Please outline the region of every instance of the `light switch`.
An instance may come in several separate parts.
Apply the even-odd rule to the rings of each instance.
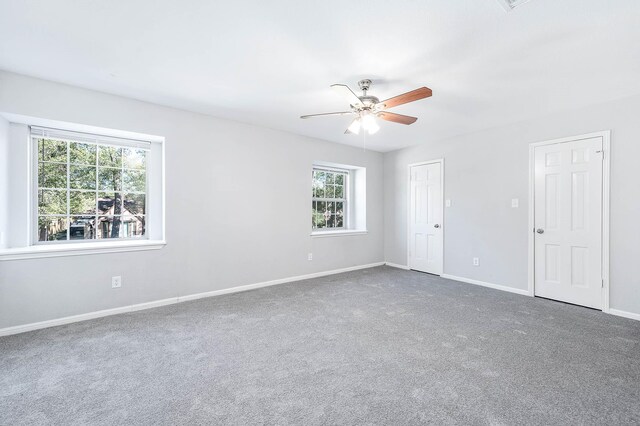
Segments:
[[[511,201],[511,207],[514,208],[518,208],[519,206],[519,199],[517,198],[513,198]]]
[[[445,202],[445,206],[447,207],[451,207],[451,201],[450,199],[446,199]]]

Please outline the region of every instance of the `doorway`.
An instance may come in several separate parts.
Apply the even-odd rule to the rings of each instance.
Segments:
[[[408,248],[408,268],[414,270],[439,275],[443,274],[443,228],[444,160],[440,159],[433,161],[413,164],[409,165]]]
[[[608,311],[608,258],[609,184],[609,131],[534,144],[530,146],[531,175],[530,180],[530,265],[529,290],[532,295],[602,310]]]

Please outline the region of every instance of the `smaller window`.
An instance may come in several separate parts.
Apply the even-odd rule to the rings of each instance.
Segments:
[[[347,223],[349,203],[348,197],[349,189],[349,171],[345,170],[313,167],[312,176],[312,230],[339,230],[347,228]]]

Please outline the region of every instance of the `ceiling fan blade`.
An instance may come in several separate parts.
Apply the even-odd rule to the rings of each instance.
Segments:
[[[300,116],[301,119],[305,119],[314,117],[323,116],[328,116],[345,115],[354,114],[354,112],[352,111],[345,111],[341,112],[322,113],[318,114],[312,114]]]
[[[341,84],[334,84],[329,86],[337,93],[348,101],[350,105],[357,106],[361,106],[363,105],[360,99],[348,86]]]
[[[376,115],[380,118],[384,120],[402,124],[409,125],[415,123],[418,118],[409,116],[394,113],[386,112],[381,112]]]
[[[432,96],[432,90],[426,87],[424,87],[408,92],[381,102],[380,103],[385,105],[384,108],[386,109],[411,102],[426,98]]]

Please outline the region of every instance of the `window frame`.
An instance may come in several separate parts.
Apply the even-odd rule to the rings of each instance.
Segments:
[[[29,126],[30,150],[29,150],[31,177],[31,191],[29,197],[31,216],[30,227],[28,231],[30,238],[30,246],[54,246],[72,245],[103,244],[108,245],[116,243],[138,242],[142,243],[150,241],[149,218],[149,183],[150,176],[148,160],[150,149],[145,149],[145,213],[145,234],[137,237],[97,238],[98,224],[97,218],[101,216],[97,211],[98,193],[107,191],[100,191],[98,183],[100,166],[99,165],[99,146],[115,146],[125,149],[144,149],[135,146],[135,140],[131,140],[132,144],[127,144],[125,138],[118,138],[122,143],[110,145],[106,142],[99,142],[103,138],[112,138],[98,134],[79,132],[71,130],[59,130],[63,133],[68,133],[70,137],[40,136],[33,134],[32,130],[35,126]],[[67,214],[47,214],[41,215],[39,211],[39,192],[40,188],[39,171],[40,164],[38,142],[42,140],[54,140],[66,143],[66,163],[48,162],[52,164],[64,164],[66,168],[66,188],[50,188],[54,190],[65,190],[67,194]],[[72,163],[70,158],[71,154],[70,149],[71,143],[90,144],[96,146],[96,186],[95,190],[72,189],[70,180],[71,166],[78,163]],[[73,215],[70,210],[70,195],[72,190],[82,192],[96,192],[96,211],[94,215],[96,222],[94,230],[94,238],[88,239],[71,239],[71,218],[75,216],[90,216],[88,215]],[[53,217],[65,217],[67,221],[67,240],[39,241],[39,220],[40,216]],[[96,139],[96,141],[76,140],[72,139],[75,133],[78,139],[85,137]],[[120,171],[128,170],[123,163],[120,167]],[[123,195],[127,192],[121,188],[119,192]],[[134,191],[137,195],[140,191]],[[124,204],[124,198],[120,201]],[[118,215],[122,217],[127,215]]]
[[[128,241],[142,241],[149,240],[148,224],[149,184],[149,165],[145,154],[145,188],[144,192],[145,200],[144,212],[145,220],[145,234],[138,237],[97,238],[98,226],[98,218],[106,215],[99,215],[97,207],[99,192],[109,192],[109,190],[100,191],[98,183],[100,167],[99,160],[99,151],[101,146],[111,146],[126,149],[124,148],[136,149],[132,146],[73,140],[73,138],[51,137],[39,136],[31,134],[31,138],[32,192],[30,199],[31,205],[31,245],[35,246],[44,245],[56,246],[66,244],[109,243]],[[67,147],[67,158],[65,163],[51,162],[43,162],[51,164],[64,164],[67,170],[66,183],[66,188],[44,188],[54,190],[64,190],[67,194],[67,214],[47,214],[41,215],[39,209],[40,173],[39,167],[40,163],[38,145],[39,140],[53,140],[66,143]],[[71,213],[71,201],[70,197],[71,191],[86,192],[94,192],[96,196],[96,211],[93,216],[96,221],[94,238],[71,240],[71,219],[75,216],[91,216],[79,214],[75,215]],[[75,189],[71,188],[71,166],[84,165],[71,162],[71,143],[78,143],[96,146],[96,186],[94,190]],[[63,217],[67,219],[67,240],[40,241],[39,222],[40,216],[51,217]],[[124,208],[124,194],[129,193],[121,187],[120,192]],[[124,167],[124,161],[120,168],[121,174],[126,170],[135,170]],[[86,134],[99,139],[100,135]],[[133,191],[136,195],[142,193],[139,191]],[[121,214],[120,217],[127,216]]]
[[[311,173],[312,213],[313,214],[313,202],[339,202],[343,203],[343,222],[341,227],[330,227],[318,228],[313,226],[313,215],[312,217],[312,225],[311,229],[314,234],[326,233],[347,232],[350,228],[350,203],[351,192],[350,188],[351,182],[351,170],[335,167],[317,165],[313,165]],[[337,198],[315,197],[313,191],[314,176],[316,171],[323,172],[327,172],[344,175],[343,192],[343,198]]]

